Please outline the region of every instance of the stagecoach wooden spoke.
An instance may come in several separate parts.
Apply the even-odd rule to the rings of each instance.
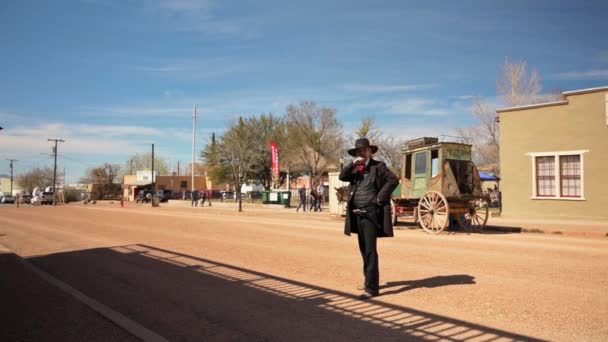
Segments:
[[[488,218],[488,206],[486,202],[482,200],[473,200],[468,203],[469,207],[467,213],[463,215],[459,215],[458,218],[459,225],[467,232],[481,232],[485,226],[487,222]]]
[[[419,201],[418,210],[420,217],[420,222],[424,230],[432,234],[437,234],[444,230],[448,226],[449,220],[449,206],[445,197],[440,193],[436,191],[427,191]]]

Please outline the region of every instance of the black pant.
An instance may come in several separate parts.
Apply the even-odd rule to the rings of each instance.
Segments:
[[[376,295],[379,291],[379,259],[377,251],[377,226],[376,219],[371,215],[362,214],[364,215],[357,215],[358,235],[358,239],[359,247],[363,261],[363,272],[365,280],[365,291]]]

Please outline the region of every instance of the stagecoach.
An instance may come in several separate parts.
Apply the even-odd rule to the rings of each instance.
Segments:
[[[431,234],[439,234],[451,224],[457,224],[464,230],[470,232],[481,232],[487,223],[489,198],[482,193],[481,180],[477,169],[471,158],[471,145],[457,142],[440,142],[438,138],[426,137],[408,141],[403,151],[404,157],[402,169],[400,186],[393,192],[392,203],[393,224],[396,224],[399,217],[409,217],[414,219],[425,231]]]

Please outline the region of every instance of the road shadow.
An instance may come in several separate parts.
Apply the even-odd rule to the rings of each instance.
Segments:
[[[439,276],[418,280],[413,280],[394,282],[388,282],[384,285],[380,286],[382,296],[387,295],[395,294],[419,288],[431,288],[455,285],[469,285],[476,284],[475,278],[469,275],[450,275],[448,276]],[[385,291],[390,288],[392,290]]]
[[[524,231],[522,227],[514,226],[494,226],[490,224],[485,227],[481,232],[468,232],[461,228],[458,224],[456,220],[452,220],[449,225],[444,231],[451,234],[455,233],[470,234],[485,234],[489,235],[500,234],[511,234],[516,233],[518,234]],[[416,223],[412,221],[398,221],[394,228],[399,229],[409,229],[414,230],[418,229],[422,230],[422,228]]]
[[[198,257],[141,244],[69,252],[29,258],[32,263],[80,291],[170,340],[191,341],[275,341],[279,340],[300,341],[370,341],[464,340],[541,341],[535,338],[406,307],[384,303],[378,300],[360,300],[354,295]],[[474,278],[466,275],[453,275],[419,280],[390,283],[385,286],[389,293],[397,293],[420,287],[436,287],[474,283]]]

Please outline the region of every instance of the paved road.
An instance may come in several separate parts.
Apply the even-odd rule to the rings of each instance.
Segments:
[[[431,236],[417,230],[398,230],[395,238],[380,240],[382,296],[367,302],[355,299],[363,276],[355,239],[342,236],[342,222],[318,213],[296,214],[290,211],[252,209],[240,214],[221,208],[166,208],[68,205],[55,207],[0,208],[0,243],[47,273],[169,340],[243,341],[272,340],[396,340],[436,339],[463,340],[575,340],[604,341],[608,339],[608,240],[533,234],[450,234]],[[118,336],[97,321],[90,326],[104,336]],[[53,302],[37,297],[31,299],[51,311]],[[22,311],[22,306],[13,301],[2,313]],[[73,326],[65,323],[66,337]],[[11,291],[3,291],[0,296],[11,296]],[[14,287],[14,292],[23,294],[22,288]],[[43,331],[46,327],[33,325]]]

